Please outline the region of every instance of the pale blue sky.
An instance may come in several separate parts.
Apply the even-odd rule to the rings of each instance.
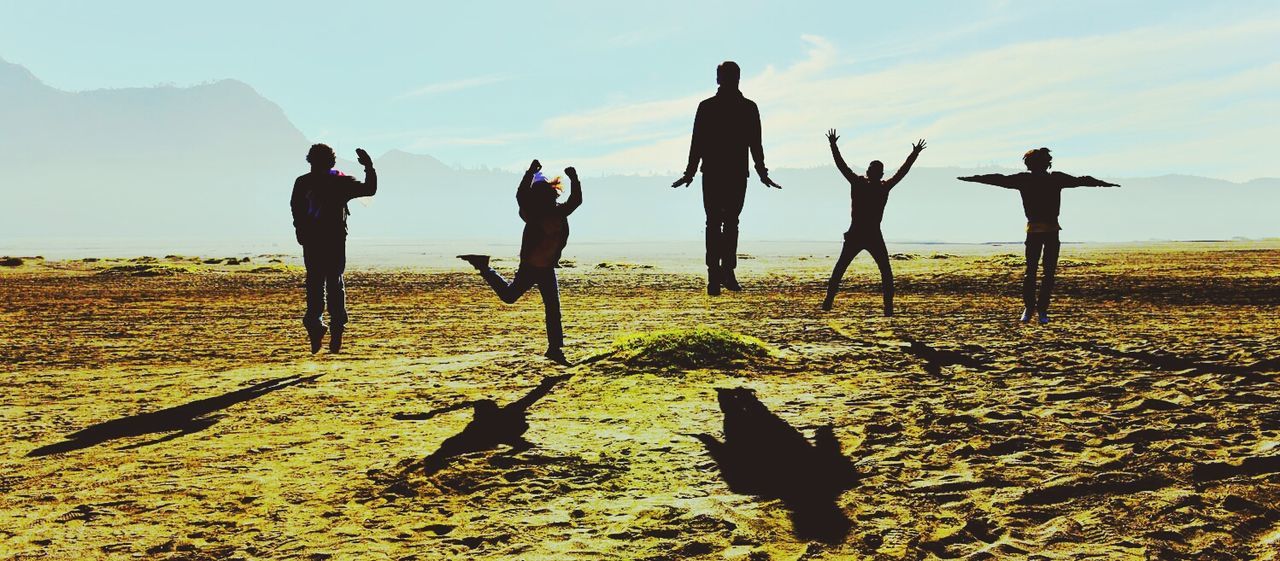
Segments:
[[[828,165],[824,128],[839,127],[851,160],[899,160],[916,137],[928,137],[931,147],[921,165],[1017,165],[1022,150],[1043,144],[1054,148],[1060,169],[1115,176],[1191,173],[1240,180],[1280,174],[1270,142],[1280,126],[1280,2],[916,2],[894,6],[845,2],[477,2],[473,3],[357,2],[4,2],[0,57],[25,66],[52,86],[68,90],[197,83],[226,77],[244,81],[275,102],[306,135],[348,151],[359,144],[377,154],[395,148],[434,155],[451,164],[515,167],[535,156],[596,172],[659,173],[680,169],[696,102],[714,91],[714,65],[724,59],[738,60],[744,70],[744,92],[761,104],[770,167]]]

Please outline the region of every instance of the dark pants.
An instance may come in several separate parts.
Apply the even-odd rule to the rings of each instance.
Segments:
[[[703,183],[703,199],[706,216],[706,264],[709,269],[724,269],[731,270],[736,267],[739,230],[739,216],[743,208],[747,184],[747,177],[736,177],[724,178],[710,177],[704,174],[702,179]]]
[[[512,281],[508,283],[501,275],[491,268],[480,273],[503,302],[510,304],[514,303],[533,286],[538,286],[544,305],[545,319],[549,350],[563,347],[563,332],[557,280],[554,268],[521,265]]]
[[[1027,233],[1025,244],[1026,266],[1023,287],[1024,306],[1029,310],[1033,309],[1040,313],[1047,313],[1053,288],[1060,247],[1059,232],[1031,232]],[[1043,277],[1038,300],[1036,292],[1036,279],[1037,267],[1043,254]]]
[[[851,230],[845,234],[845,241],[842,250],[828,283],[827,300],[834,300],[842,278],[852,260],[862,251],[866,250],[874,259],[880,271],[884,305],[887,311],[892,309],[894,292],[893,277],[888,252],[881,232],[877,230],[873,232],[860,232]]]
[[[303,247],[303,256],[306,273],[306,310],[303,320],[304,325],[311,329],[324,325],[321,318],[326,304],[326,292],[331,324],[335,330],[341,330],[349,320],[345,306],[345,292],[343,276],[345,268],[345,240],[332,240],[306,243]]]

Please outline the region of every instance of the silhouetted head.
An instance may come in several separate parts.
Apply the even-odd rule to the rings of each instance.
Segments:
[[[884,167],[882,162],[878,160],[874,160],[867,166],[867,178],[873,181],[877,181],[881,180],[884,174]]]
[[[531,200],[535,205],[542,206],[549,206],[553,205],[559,196],[561,191],[561,184],[559,177],[549,180],[539,180],[534,182],[531,187]]]
[[[322,143],[318,143],[312,145],[306,157],[306,161],[310,163],[314,169],[330,170],[336,165],[336,158],[334,150],[328,145]]]
[[[1051,167],[1052,161],[1052,157],[1048,148],[1043,147],[1030,150],[1024,154],[1023,159],[1024,163],[1028,169],[1033,172],[1045,172]]]
[[[717,66],[717,83],[722,86],[737,89],[740,81],[740,68],[734,61],[726,61]]]

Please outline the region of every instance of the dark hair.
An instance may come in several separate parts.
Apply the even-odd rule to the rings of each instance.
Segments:
[[[734,61],[726,61],[717,66],[717,82],[722,85],[737,85],[740,80],[741,71],[739,66]]]
[[[1049,148],[1043,147],[1029,150],[1023,156],[1024,165],[1029,169],[1047,169],[1051,167],[1052,155],[1051,157]]]
[[[328,145],[322,143],[318,143],[311,146],[305,160],[312,165],[325,165],[332,167],[336,162],[336,156],[334,150]]]
[[[883,173],[884,167],[882,162],[878,160],[874,160],[869,163],[868,170],[878,167]]]

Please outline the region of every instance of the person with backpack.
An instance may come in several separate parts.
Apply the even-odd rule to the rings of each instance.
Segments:
[[[313,354],[320,350],[326,330],[331,332],[329,347],[331,353],[341,352],[343,333],[349,318],[345,305],[345,290],[343,277],[346,261],[345,243],[347,234],[348,203],[352,198],[372,196],[377,192],[377,175],[370,157],[364,149],[356,149],[357,161],[364,167],[365,179],[363,183],[335,169],[336,157],[332,148],[324,144],[313,144],[306,157],[312,171],[295,179],[290,203],[297,242],[302,246],[306,278],[306,309],[303,319]],[[321,318],[327,301],[330,323],[327,329]]]
[[[557,278],[555,272],[569,235],[568,217],[582,204],[581,186],[575,167],[564,168],[571,185],[571,193],[565,203],[557,203],[561,188],[559,177],[549,180],[542,175],[540,162],[534,159],[517,187],[516,197],[519,208],[519,215],[525,223],[520,252],[520,263],[513,280],[509,283],[489,265],[489,255],[467,254],[457,256],[476,269],[504,303],[513,304],[535,284],[539,289],[544,306],[548,346],[545,356],[555,362],[566,366],[571,365],[563,353],[563,332]]]

